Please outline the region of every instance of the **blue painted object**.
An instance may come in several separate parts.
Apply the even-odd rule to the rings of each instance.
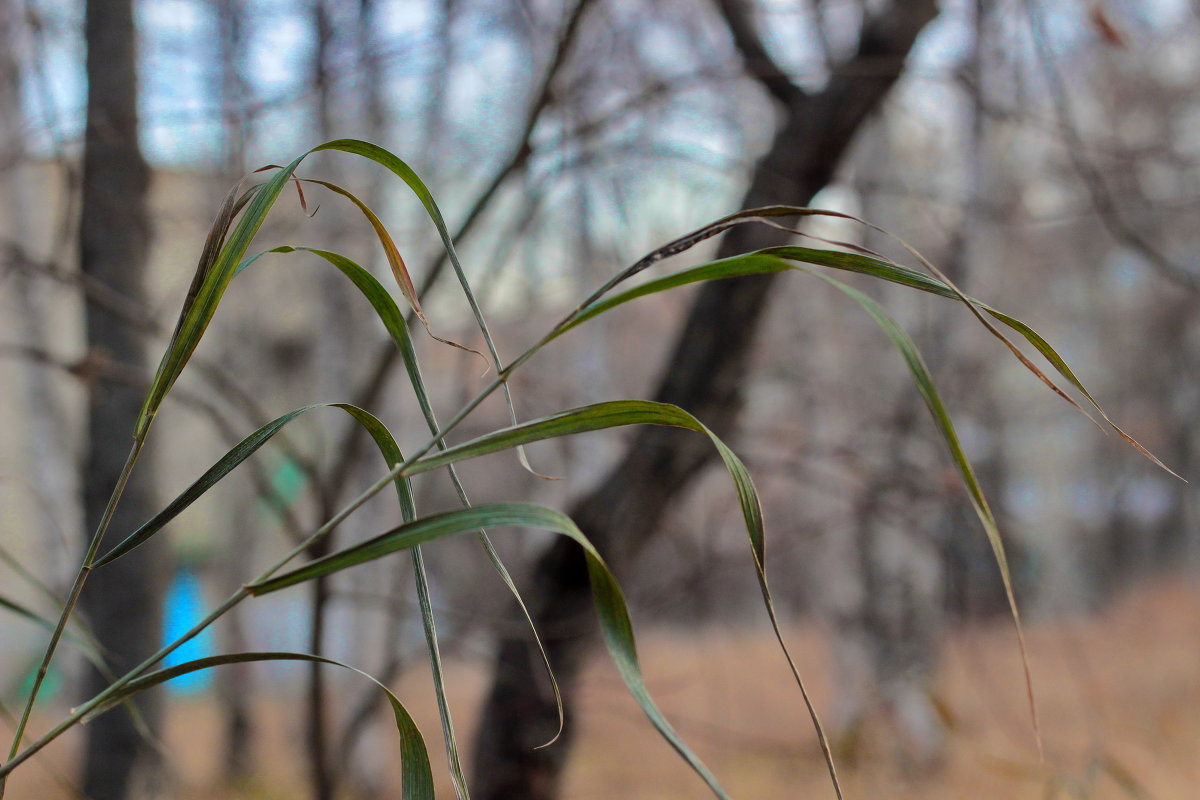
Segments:
[[[200,582],[190,570],[180,569],[167,592],[164,604],[164,622],[163,627],[164,643],[172,642],[184,634],[204,617],[205,609]],[[213,655],[212,630],[206,629],[166,657],[163,662],[166,667]],[[175,693],[188,694],[199,692],[208,688],[212,682],[211,671],[205,670],[184,675],[167,682],[168,688]]]

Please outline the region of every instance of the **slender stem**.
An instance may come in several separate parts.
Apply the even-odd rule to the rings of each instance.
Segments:
[[[577,312],[573,313],[554,327],[552,331],[520,355],[498,373],[496,377],[454,415],[448,422],[441,426],[423,446],[411,454],[406,461],[399,465],[390,472],[394,477],[406,475],[409,468],[436,446],[489,396],[498,388],[505,384],[515,370],[526,362],[544,346],[561,334],[566,326],[575,316]]]
[[[334,776],[331,769],[327,731],[329,727],[326,712],[326,690],[321,663],[314,661],[309,664],[307,703],[308,707],[306,724],[313,800],[330,800],[334,793]],[[329,594],[328,576],[321,576],[311,583],[311,619],[308,651],[315,656],[322,655]],[[328,537],[308,549],[309,559],[317,559],[329,553],[334,537]]]
[[[11,760],[18,752],[35,703],[48,671],[55,652],[77,603],[103,539],[141,451],[143,440],[135,440],[87,550],[37,671],[14,735],[7,757]],[[4,792],[0,783],[0,798]]]
[[[162,649],[88,701],[72,710],[65,719],[29,746],[0,767],[0,779],[4,778],[23,762],[27,760],[59,736],[82,721],[85,716],[98,707],[164,657],[197,635],[206,627],[250,594],[243,586],[228,598],[204,619],[181,637]]]
[[[0,768],[0,779],[66,731],[80,722],[82,718],[102,704],[165,657],[200,633],[219,618],[251,594],[242,586],[207,616],[179,638],[162,648],[91,699],[72,710],[68,717],[24,750],[12,756]],[[378,492],[389,485],[414,458],[403,464],[399,464],[342,509],[310,536],[290,550],[274,564],[258,576],[253,582],[264,581],[331,531]]]

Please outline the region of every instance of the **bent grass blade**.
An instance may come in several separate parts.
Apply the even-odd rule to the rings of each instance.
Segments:
[[[130,682],[104,702],[94,708],[80,719],[85,722],[109,710],[135,695],[183,675],[230,664],[277,661],[301,661],[333,665],[355,672],[374,683],[385,694],[392,709],[401,744],[402,799],[407,800],[434,800],[434,786],[431,767],[423,737],[414,720],[394,692],[367,672],[330,658],[304,653],[280,652],[245,652],[198,659],[148,673]]]
[[[487,347],[497,374],[503,372],[504,368],[492,335],[459,258],[455,245],[439,208],[430,191],[414,170],[405,162],[386,149],[366,141],[350,139],[342,139],[328,142],[315,148],[312,152],[331,150],[354,154],[373,161],[389,170],[407,184],[425,208],[427,214],[435,226],[454,272]],[[502,389],[512,424],[516,424],[518,420],[510,387],[505,383]],[[532,468],[524,451],[519,449],[518,457],[523,467],[533,475],[546,478]]]
[[[322,180],[310,179],[302,179],[306,182],[322,186],[337,194],[346,198],[359,209],[375,231],[396,282],[405,298],[430,337],[444,344],[476,355],[485,360],[483,354],[473,348],[438,336],[434,333],[417,296],[417,292],[406,265],[394,240],[380,219],[364,202],[351,192],[336,184]]]
[[[362,543],[314,561],[304,566],[270,579],[248,585],[247,590],[254,596],[266,594],[324,575],[328,575],[421,544],[483,527],[527,527],[548,530],[571,538],[583,549],[605,644],[626,686],[659,733],[705,782],[718,798],[729,800],[729,796],[706,766],[682,739],[658,709],[645,684],[638,659],[634,634],[622,592],[610,570],[587,538],[566,515],[547,507],[523,503],[507,503],[475,506],[425,517],[398,527]]]
[[[962,447],[951,418],[938,394],[930,373],[912,339],[875,300],[845,283],[818,272],[806,270],[829,283],[856,301],[878,325],[901,353],[919,392],[926,404],[952,456],[976,515],[983,526],[998,566],[1016,633],[1023,668],[1032,727],[1040,756],[1043,752],[1038,712],[1024,631],[1013,587],[1008,560],[998,524],[975,474],[974,470]]]
[[[766,574],[765,532],[760,499],[750,474],[736,454],[716,435],[691,414],[674,405],[644,400],[624,400],[600,403],[565,411],[490,433],[432,455],[423,456],[400,474],[414,475],[462,460],[500,451],[528,443],[575,434],[631,425],[649,424],[682,428],[706,435],[718,452],[734,484],[750,544],[759,586],[774,634],[800,691],[816,733],[837,797],[842,798],[842,790],[830,746],[818,713],[782,633]]]

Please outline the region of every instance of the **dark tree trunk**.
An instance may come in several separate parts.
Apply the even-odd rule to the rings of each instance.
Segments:
[[[309,793],[312,800],[332,800],[335,789],[335,776],[328,756],[330,724],[324,666],[315,662],[308,665],[305,724],[306,752],[310,784]],[[331,323],[327,336],[319,336],[316,346],[321,377],[345,382],[345,360],[338,351],[344,352],[346,323],[349,319],[345,286],[340,276],[323,270],[319,278],[325,298],[326,314]],[[329,138],[333,122],[331,99],[331,76],[328,69],[329,50],[333,35],[332,22],[324,0],[315,0],[312,7],[314,35],[312,84],[315,95],[318,135],[321,140]],[[310,620],[308,652],[323,656],[331,578],[321,575],[310,585]],[[308,548],[307,555],[313,559],[322,558],[334,549],[336,530]],[[336,510],[336,499],[327,491],[322,491],[320,519],[328,519]],[[342,248],[331,242],[332,249],[342,253]]]
[[[551,546],[538,562],[528,596],[534,618],[563,687],[568,716],[564,740],[552,747],[534,750],[553,734],[556,718],[553,702],[544,689],[540,660],[529,638],[505,637],[500,643],[476,741],[473,795],[481,800],[547,800],[556,796],[570,741],[573,687],[596,630],[585,563],[577,547],[564,541]],[[829,182],[856,132],[899,77],[908,51],[922,28],[936,14],[933,0],[904,0],[865,24],[857,53],[834,72],[825,90],[810,96],[788,82],[755,42],[743,11],[727,0],[723,4],[734,38],[746,59],[747,67],[783,105],[783,120],[769,150],[758,164],[742,205],[750,207],[779,203],[805,204]],[[729,279],[703,286],[677,339],[654,399],[686,408],[722,437],[734,429],[754,338],[774,282],[774,275]],[[651,540],[668,505],[714,454],[709,443],[659,427],[641,428],[622,461],[592,493],[578,501],[570,514],[619,572]],[[742,226],[728,232],[720,245],[719,257],[779,244],[785,235],[768,227]]]
[[[219,24],[216,45],[220,68],[219,85],[213,88],[224,107],[224,176],[230,184],[240,179],[245,172],[248,122],[245,112],[248,91],[243,73],[242,54],[246,46],[247,10],[241,0],[215,0],[214,9]],[[237,785],[251,775],[256,727],[251,700],[254,689],[252,663],[232,664],[214,672],[214,680],[223,716],[224,779],[228,784]],[[234,608],[226,616],[220,637],[221,647],[228,652],[249,651],[241,608]],[[242,581],[241,561],[227,558],[220,567],[223,580]],[[225,188],[214,198],[219,202]]]
[[[83,273],[139,303],[142,299],[142,281],[150,235],[146,203],[149,173],[138,146],[136,46],[131,0],[88,0],[86,15],[88,97],[80,224],[80,262]],[[163,572],[155,566],[157,548],[115,562],[94,573],[82,597],[83,606],[116,674],[124,673],[158,645]],[[132,443],[131,434],[144,394],[139,389],[99,379],[90,384],[89,436],[84,473],[85,534],[95,529]],[[102,716],[87,727],[83,790],[91,800],[119,800],[129,795],[132,772],[148,752],[131,714],[120,712]],[[143,363],[143,348],[138,332],[90,301],[86,306],[86,330],[91,357],[134,365]],[[144,462],[126,491],[111,526],[115,535],[127,534],[152,513],[153,502]],[[109,682],[90,667],[86,687],[90,697]],[[137,701],[143,719],[154,720],[156,704],[152,695]]]

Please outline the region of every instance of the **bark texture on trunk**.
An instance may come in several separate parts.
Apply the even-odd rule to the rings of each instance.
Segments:
[[[564,740],[551,747],[534,750],[555,732],[556,714],[535,648],[527,637],[509,636],[499,642],[492,679],[476,736],[473,790],[479,800],[551,800],[557,793],[570,742],[573,688],[596,630],[586,567],[578,547],[565,541],[553,544],[538,561],[527,598],[562,687],[568,709]],[[857,52],[834,71],[825,89],[813,95],[780,81],[782,76],[754,36],[744,12],[733,0],[721,0],[731,32],[751,71],[782,106],[782,120],[771,146],[756,166],[743,207],[780,203],[805,204],[828,183],[858,129],[894,85],[917,34],[937,14],[933,0],[902,0],[865,23]],[[721,436],[729,435],[736,422],[753,340],[775,280],[775,275],[730,279],[707,284],[701,289],[675,343],[654,399],[685,407]],[[640,429],[624,457],[597,488],[571,508],[571,516],[617,570],[634,558],[656,532],[669,504],[715,453],[702,437],[681,436],[665,428],[647,427]],[[780,244],[786,235],[765,226],[742,226],[726,232],[717,257]]]
[[[142,282],[150,236],[147,208],[149,172],[138,147],[136,44],[132,0],[88,0],[86,18],[88,96],[80,222],[80,265],[85,274],[136,302],[142,302]],[[82,596],[83,606],[116,674],[122,674],[156,648],[160,635],[160,602],[164,581],[163,570],[155,568],[162,551],[154,547],[96,570]],[[143,399],[142,390],[96,378],[90,386],[88,447],[84,469],[85,535],[90,536],[102,514],[132,443],[131,432]],[[119,800],[129,796],[133,771],[149,752],[130,714],[121,711],[101,716],[87,727],[83,789],[90,800]],[[135,365],[143,363],[143,345],[138,331],[90,301],[86,305],[86,329],[91,357]],[[110,527],[115,537],[128,533],[153,513],[153,499],[144,462],[126,491]],[[90,666],[85,690],[90,697],[109,683]],[[155,716],[155,699],[149,694],[137,702],[142,717],[151,722]]]

